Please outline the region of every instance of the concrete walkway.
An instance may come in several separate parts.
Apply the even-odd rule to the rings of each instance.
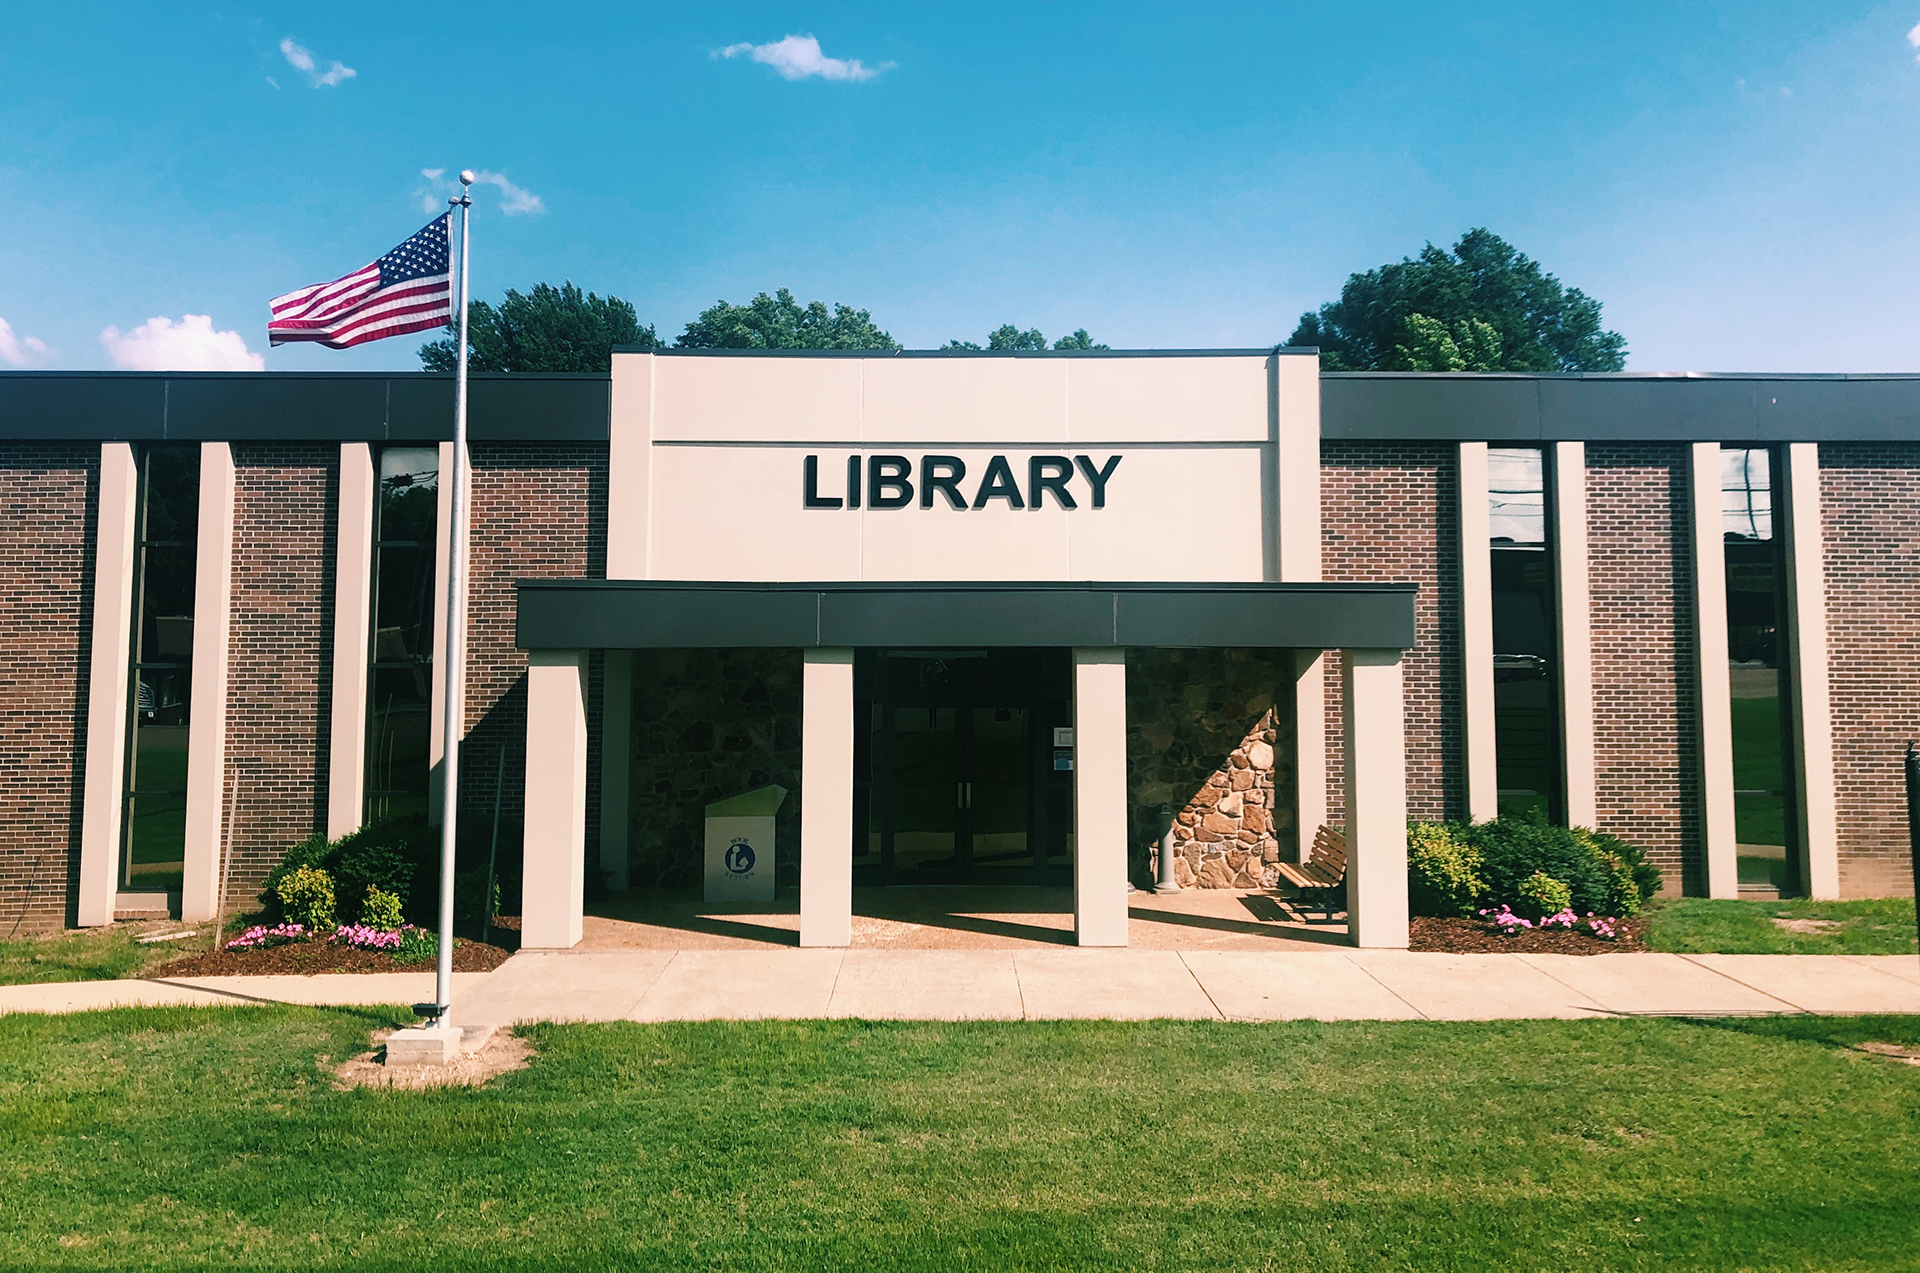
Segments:
[[[1464,955],[1354,950],[1263,951],[1036,948],[1009,950],[760,949],[521,952],[492,973],[455,973],[455,1020],[463,1026],[506,1026],[523,1021],[565,1021],[847,1018],[931,1020],[1027,1020],[1081,1018],[1476,1020],[1634,1015],[1861,1014],[1920,1013],[1920,960],[1913,957],[1624,954],[1588,957],[1515,954]],[[394,974],[175,978],[0,987],[0,1012],[72,1012],[117,1006],[238,1005],[274,1002],[341,1006],[424,1002],[433,996],[432,972]]]

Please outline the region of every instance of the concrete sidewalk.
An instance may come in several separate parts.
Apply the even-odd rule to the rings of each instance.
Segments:
[[[1920,1013],[1920,960],[1907,956],[1458,955],[1360,950],[1259,951],[1038,948],[1009,950],[760,949],[522,952],[491,973],[455,973],[455,1020],[460,1026],[507,1026],[524,1021],[646,1021],[847,1018],[913,1020],[1206,1019],[1246,1021],[1407,1019],[1474,1020],[1647,1015]],[[175,978],[0,987],[0,1012],[68,1012],[122,1006],[203,1006],[287,1003],[340,1006],[415,1003],[432,999],[433,973]]]

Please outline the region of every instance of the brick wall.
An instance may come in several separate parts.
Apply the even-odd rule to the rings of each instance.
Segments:
[[[504,826],[516,827],[524,804],[525,653],[515,648],[515,580],[540,577],[605,577],[608,452],[604,444],[481,443],[471,446],[473,477],[465,744],[462,752],[461,803],[468,812],[490,817],[502,747],[506,749],[502,805]],[[589,733],[587,835],[590,890],[598,854],[603,655],[594,653],[590,667],[587,719]],[[518,860],[519,846],[502,841],[501,856]]]
[[[1912,886],[1901,757],[1906,741],[1920,738],[1920,444],[1823,444],[1820,449],[1825,564],[1841,892],[1847,897],[1911,894]]]
[[[1676,445],[1589,445],[1586,449],[1595,736],[1597,827],[1643,848],[1664,873],[1666,892],[1705,892],[1700,837],[1697,762],[1698,679],[1694,667],[1693,580],[1686,448]]]
[[[0,939],[56,930],[69,920],[77,867],[91,627],[92,540],[97,509],[98,444],[26,444],[0,448],[0,659],[0,755],[4,755],[4,781],[0,783]]]
[[[1404,655],[1408,815],[1431,819],[1465,816],[1463,689],[1460,680],[1460,578],[1456,448],[1452,444],[1323,442],[1322,451],[1323,579],[1329,582],[1411,582],[1420,585],[1416,601],[1416,645]],[[1327,659],[1328,819],[1336,825],[1344,819],[1344,767],[1341,755],[1341,660],[1331,653]]]
[[[325,830],[338,489],[339,446],[326,444],[235,444],[233,448],[236,481],[231,592],[227,760],[230,774],[238,777],[228,892],[230,903],[250,905],[265,878],[291,845]]]

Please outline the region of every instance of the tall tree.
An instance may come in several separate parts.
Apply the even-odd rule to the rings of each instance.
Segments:
[[[989,333],[985,349],[995,351],[1043,351],[1049,348],[1046,338],[1038,329],[1021,330],[1012,324],[1005,324]],[[1109,346],[1093,342],[1086,329],[1082,328],[1055,342],[1051,347],[1056,350],[1106,350]],[[940,347],[947,350],[982,350],[982,346],[973,342],[955,339]]]
[[[1489,370],[1531,372],[1619,371],[1625,366],[1625,337],[1601,327],[1601,302],[1561,283],[1492,232],[1478,227],[1465,233],[1450,252],[1428,243],[1419,256],[1350,276],[1339,298],[1303,315],[1288,343],[1320,346],[1323,366],[1330,370]]]
[[[610,350],[617,346],[657,347],[659,343],[653,326],[639,324],[633,304],[614,296],[584,293],[568,280],[557,289],[543,281],[526,293],[509,289],[497,308],[483,301],[469,304],[469,367],[474,372],[607,372],[610,367]],[[452,338],[426,343],[419,352],[426,370],[448,372],[456,368],[456,351]]]
[[[760,292],[747,305],[733,305],[721,299],[697,315],[674,342],[680,348],[863,350],[899,350],[898,342],[872,322],[869,311],[840,304],[829,306],[817,301],[801,307],[787,288],[779,288],[773,296]]]

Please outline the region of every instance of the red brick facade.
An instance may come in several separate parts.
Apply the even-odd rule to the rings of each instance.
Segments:
[[[1597,828],[1643,848],[1664,874],[1668,892],[1704,892],[1697,771],[1699,702],[1694,659],[1693,582],[1686,448],[1676,445],[1588,445],[1586,455]]]
[[[0,786],[0,939],[58,929],[69,920],[77,868],[91,636],[92,542],[97,506],[99,444],[10,444],[0,451],[0,685],[6,688],[0,708],[0,750],[6,768]]]
[[[1328,582],[1411,582],[1420,586],[1416,601],[1416,644],[1403,657],[1406,733],[1408,816],[1427,820],[1466,816],[1462,713],[1464,696],[1460,673],[1461,606],[1457,448],[1452,444],[1327,442],[1322,444],[1322,578]],[[1341,754],[1342,706],[1340,657],[1331,653],[1326,659],[1329,822],[1338,825],[1344,818],[1344,768]]]
[[[1920,738],[1920,444],[1823,444],[1820,449],[1824,549],[1841,893],[1843,897],[1910,894],[1912,886],[1901,759],[1906,742]]]
[[[338,444],[234,444],[235,493],[229,662],[227,762],[230,779],[238,781],[227,897],[232,904],[248,905],[289,846],[325,830],[339,463]]]

